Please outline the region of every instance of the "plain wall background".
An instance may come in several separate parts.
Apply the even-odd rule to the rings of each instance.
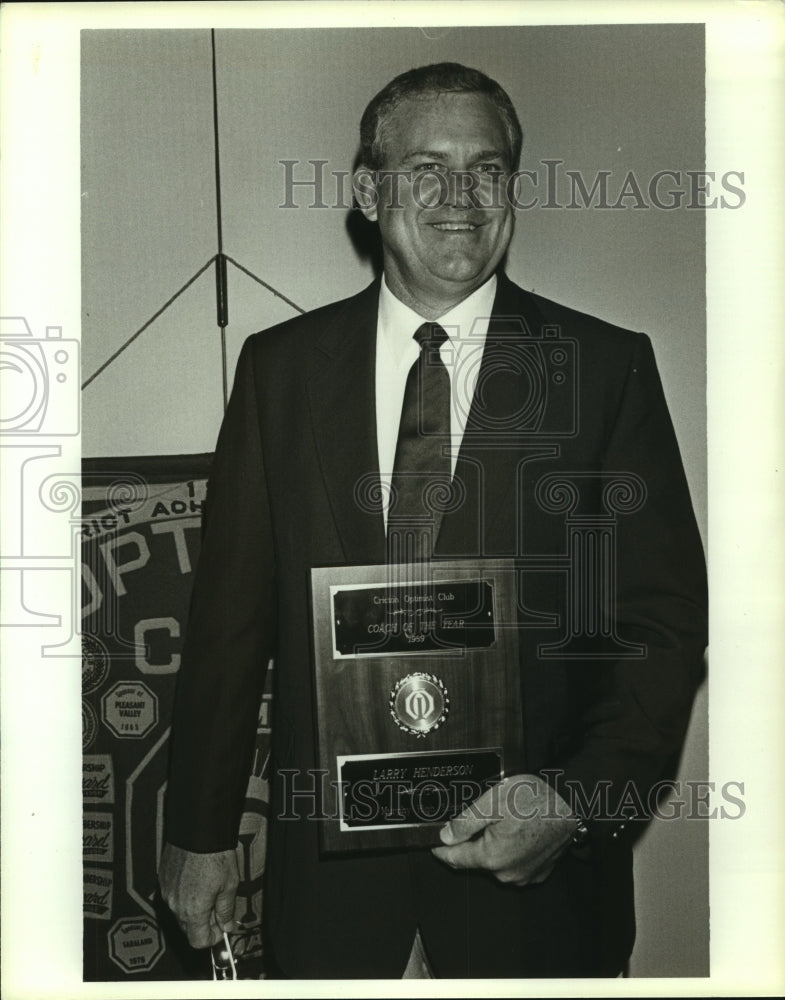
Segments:
[[[285,198],[283,159],[300,160],[295,176],[308,176],[307,160],[328,160],[327,170],[352,170],[360,116],[369,98],[393,76],[414,65],[449,59],[484,69],[508,90],[525,130],[522,168],[535,170],[544,158],[564,160],[563,169],[580,170],[589,183],[599,170],[610,170],[611,202],[631,169],[644,186],[658,170],[702,170],[704,163],[704,69],[702,25],[229,31],[216,32],[221,154],[224,251],[306,310],[360,290],[373,275],[347,235],[347,210],[279,209]],[[87,31],[82,33],[82,365],[85,380],[217,252],[210,34],[206,31]],[[626,208],[622,210],[537,209],[520,212],[507,272],[524,287],[629,328],[646,331],[653,341],[705,542],[706,505],[704,212],[685,208],[672,211]],[[214,274],[211,267],[83,392],[83,454],[88,457],[212,451],[222,412],[220,339],[216,320]],[[638,938],[630,969],[631,975],[706,975],[708,971],[708,833],[705,822],[655,822],[636,849]],[[246,335],[294,315],[291,307],[230,265],[228,349],[229,377]],[[707,776],[706,686],[698,696],[679,777],[697,781]],[[294,200],[306,207],[310,192],[300,190]]]

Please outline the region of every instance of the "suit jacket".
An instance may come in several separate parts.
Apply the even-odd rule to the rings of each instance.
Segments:
[[[453,872],[422,849],[323,857],[306,796],[297,802],[300,820],[280,820],[284,772],[297,771],[296,789],[308,790],[316,763],[309,613],[309,571],[313,566],[384,563],[385,539],[381,508],[357,501],[357,482],[378,473],[373,370],[379,282],[354,296],[250,337],[242,350],[210,477],[202,547],[180,673],[173,728],[167,823],[169,840],[193,851],[223,850],[236,845],[266,663],[274,657],[273,789],[264,906],[274,958],[288,977],[400,977],[418,925],[439,976],[533,976],[616,975],[629,955],[634,938],[630,827],[619,808],[642,802],[680,746],[700,677],[706,636],[705,568],[681,461],[649,340],[525,292],[500,274],[493,315],[455,476],[464,481],[465,502],[443,519],[435,557],[516,556],[529,561],[522,594],[530,614],[520,631],[525,753],[520,772],[556,769],[547,777],[566,795],[567,779],[580,784],[588,808],[593,792],[601,791],[604,815],[591,818],[591,849],[567,852],[544,884],[522,888],[503,886],[484,872]],[[613,573],[578,587],[604,589],[598,607],[611,608],[610,630],[590,622],[570,636],[575,609],[563,560],[593,523],[601,535],[613,523]],[[616,656],[638,643],[646,656]]]

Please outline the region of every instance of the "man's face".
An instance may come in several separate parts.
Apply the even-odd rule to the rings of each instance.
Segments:
[[[359,203],[366,217],[379,224],[383,244],[386,280],[394,294],[428,318],[436,318],[473,292],[493,273],[507,249],[513,230],[513,212],[506,195],[505,181],[513,166],[508,160],[506,132],[501,118],[491,101],[482,94],[449,92],[408,99],[395,109],[384,131],[384,165],[375,185],[377,204]]]

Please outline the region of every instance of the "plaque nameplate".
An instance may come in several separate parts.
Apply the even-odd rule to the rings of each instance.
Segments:
[[[432,652],[446,653],[456,649],[489,647],[495,640],[492,584],[485,580],[457,581],[451,580],[437,586],[403,585],[384,587],[337,588],[333,594],[334,650],[337,656],[361,656]]]
[[[457,813],[503,777],[503,750],[499,748],[454,751],[446,750],[417,753],[364,755],[337,758],[341,796],[339,802],[339,819],[341,832],[361,829],[370,830],[409,829],[444,820]]]
[[[516,574],[514,560],[454,560],[428,564],[426,577],[416,575],[420,568],[395,566],[322,567],[311,570],[318,765],[327,774],[325,812],[321,826],[321,844],[325,851],[368,849],[439,844],[438,828],[514,768],[522,766],[523,733],[517,624]]]

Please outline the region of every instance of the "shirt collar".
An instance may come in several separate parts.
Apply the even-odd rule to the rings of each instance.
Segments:
[[[396,360],[400,362],[411,350],[413,334],[427,320],[396,297],[390,290],[383,274],[380,291],[378,317],[378,329]],[[456,339],[469,337],[478,318],[485,321],[483,331],[487,330],[487,321],[491,315],[498,279],[494,273],[486,282],[436,321],[445,329],[453,345],[457,347]]]

